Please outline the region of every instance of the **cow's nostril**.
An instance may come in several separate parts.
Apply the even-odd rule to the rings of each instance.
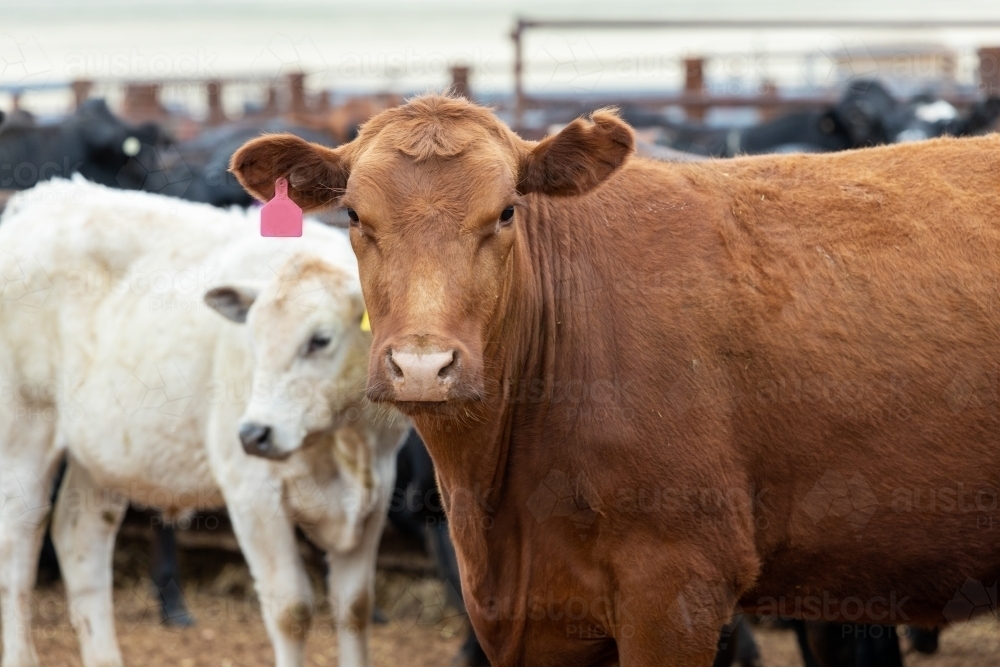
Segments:
[[[256,423],[248,423],[241,426],[239,433],[239,437],[245,451],[249,453],[260,453],[270,450],[272,429],[268,426]]]
[[[448,378],[458,366],[458,355],[456,351],[453,351],[451,361],[441,368],[438,372],[438,377],[443,380]]]
[[[393,359],[392,349],[387,351],[386,358],[386,363],[389,371],[394,379],[403,379],[403,372],[402,370]]]

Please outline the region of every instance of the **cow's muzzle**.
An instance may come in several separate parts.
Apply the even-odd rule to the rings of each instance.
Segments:
[[[279,450],[275,445],[273,435],[274,431],[270,426],[254,422],[246,422],[241,425],[239,431],[239,437],[245,452],[250,455],[275,460],[282,460],[289,456],[289,452]]]
[[[372,358],[369,371],[368,397],[374,401],[405,403],[438,403],[451,400],[472,398],[481,395],[482,385],[481,374],[478,370],[479,365],[462,345],[425,336],[415,336],[407,339],[392,341],[382,347]]]

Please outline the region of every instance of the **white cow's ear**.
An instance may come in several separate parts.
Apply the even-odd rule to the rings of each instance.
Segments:
[[[238,323],[245,323],[250,308],[258,296],[258,292],[256,288],[244,285],[228,285],[210,289],[204,296],[205,303],[228,319]]]

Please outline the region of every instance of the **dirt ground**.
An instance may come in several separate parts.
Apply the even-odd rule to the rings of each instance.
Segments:
[[[160,625],[157,608],[144,589],[116,589],[117,627],[126,665],[151,667],[273,667],[273,656],[257,607],[252,598],[201,592],[189,594],[188,599],[199,625],[181,631]],[[456,618],[442,620],[439,616],[420,618],[406,612],[373,627],[372,644],[373,663],[379,667],[448,667],[461,642],[461,621]],[[909,654],[905,660],[907,667],[992,667],[1000,663],[1000,628],[995,618],[989,617],[949,628],[942,634],[940,652],[932,657]],[[43,667],[81,667],[75,638],[69,624],[62,589],[58,585],[37,591],[38,609],[35,637]],[[765,667],[798,667],[802,665],[791,631],[756,628]],[[312,667],[324,667],[337,665],[335,626],[330,616],[321,613],[313,624],[308,643],[306,664]]]
[[[117,630],[126,664],[132,667],[273,667],[273,654],[263,625],[248,571],[239,554],[209,550],[182,550],[182,571],[185,596],[197,620],[197,626],[181,630],[160,625],[159,612],[148,577],[148,542],[120,538],[115,557],[115,602]],[[429,563],[418,554],[402,559],[398,544],[379,560],[387,565],[378,572],[375,597],[384,622],[372,626],[372,662],[379,667],[449,667],[464,637],[465,621],[448,603],[442,584],[427,573]],[[941,636],[940,650],[934,657],[909,653],[905,659],[906,667],[994,667],[1000,664],[1000,624],[994,615],[946,629]],[[69,621],[63,589],[60,582],[47,582],[36,591],[34,633],[42,667],[81,667],[76,640]],[[307,643],[307,666],[316,667],[337,666],[336,626],[327,606],[319,605]],[[763,625],[755,627],[765,667],[801,667],[793,632]],[[322,560],[304,548],[315,590],[322,591]]]

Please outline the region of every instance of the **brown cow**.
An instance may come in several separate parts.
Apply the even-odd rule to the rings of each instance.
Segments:
[[[259,137],[236,153],[232,168],[255,197],[270,198],[276,177],[289,176],[292,197],[305,208],[346,205],[374,335],[367,392],[412,415],[434,459],[459,558],[470,617],[494,665],[711,665],[718,631],[736,607],[808,619],[877,623],[943,623],[993,609],[1000,562],[998,363],[1000,355],[1000,137],[949,139],[829,155],[800,155],[670,164],[632,157],[633,132],[611,112],[598,112],[539,143],[522,141],[487,110],[461,100],[428,95],[374,117],[353,143],[331,150],[288,136]]]

